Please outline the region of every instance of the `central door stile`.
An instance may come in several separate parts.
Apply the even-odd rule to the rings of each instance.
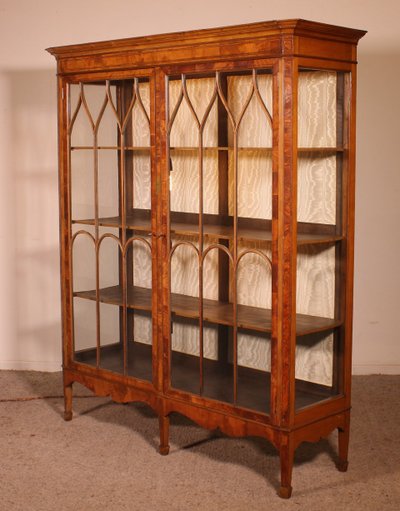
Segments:
[[[162,71],[158,68],[153,70],[150,86],[150,129],[151,151],[151,217],[152,239],[152,279],[153,287],[152,300],[153,322],[152,326],[153,338],[152,367],[154,388],[159,392],[163,392],[163,361],[164,357],[163,338],[163,309],[164,299],[163,295],[164,275],[163,265],[164,265],[165,252],[163,231],[164,227],[163,214],[163,207],[165,192],[161,187],[164,151],[162,150],[164,137],[162,132],[165,106],[164,80]]]
[[[170,386],[170,335],[171,325],[170,288],[169,253],[170,249],[169,216],[169,159],[167,139],[167,115],[168,109],[167,78],[163,68],[156,68],[154,74],[154,114],[155,156],[152,172],[153,217],[153,237],[156,241],[155,245],[156,249],[155,256],[156,260],[153,268],[156,273],[157,291],[157,315],[158,319],[157,330],[157,360],[155,361],[157,378],[156,385],[157,390],[166,393]]]

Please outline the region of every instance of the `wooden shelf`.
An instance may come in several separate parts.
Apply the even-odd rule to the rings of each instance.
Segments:
[[[332,154],[337,153],[344,152],[344,148],[340,147],[300,147],[296,150],[299,154],[308,153]],[[150,152],[151,147],[147,146],[127,146],[123,147],[115,146],[103,146],[97,146],[97,150],[112,150],[116,151],[121,150],[137,152]],[[262,147],[250,146],[248,147],[239,147],[237,148],[239,152],[259,152],[268,154],[272,153],[272,147]],[[195,146],[182,146],[178,147],[174,146],[169,148],[171,153],[184,152],[198,152],[199,148]],[[222,146],[208,146],[202,148],[204,152],[226,151],[230,152],[234,150],[234,147]],[[94,150],[95,146],[70,146],[71,151],[90,150]]]
[[[238,365],[237,370],[237,406],[256,410],[265,413],[270,413],[270,372],[264,371]],[[233,364],[221,361],[203,358],[204,397],[233,404],[234,373]],[[171,387],[191,393],[199,394],[199,357],[179,352],[171,351]],[[322,385],[309,383],[305,386],[303,381],[295,379],[295,404],[297,409],[311,405],[334,395],[331,388]]]
[[[340,147],[299,147],[297,150],[298,154],[311,153],[321,154],[322,155],[339,153],[344,151],[344,148]],[[262,153],[271,154],[273,149],[272,147],[262,147],[251,146],[247,147],[237,147],[239,153],[246,152],[258,152]],[[195,146],[182,146],[178,147],[174,146],[169,148],[171,153],[186,152],[198,152],[199,148]],[[234,150],[234,147],[222,146],[217,146],[213,147],[202,147],[203,152],[222,151],[226,151],[230,152]]]
[[[309,153],[314,153],[323,155],[330,154],[343,153],[345,148],[341,147],[299,147],[297,150],[298,154],[301,155]]]
[[[128,345],[127,356],[128,354],[127,374],[136,378],[152,382],[152,346],[146,344],[134,342],[129,342]],[[109,345],[105,345],[100,348],[100,368],[117,373],[124,374],[123,346],[122,343],[114,343]],[[96,348],[90,348],[74,352],[74,361],[94,366],[96,365]]]
[[[245,227],[238,227],[238,241],[262,241],[272,243],[272,234],[270,230]],[[298,233],[297,240],[297,245],[302,245],[328,243],[334,243],[343,239],[343,237],[335,234],[318,234],[314,233],[312,234]],[[214,237],[220,239],[233,240],[233,226],[219,225],[203,224],[203,233],[205,237]],[[199,236],[199,227],[197,223],[191,223],[171,222],[171,234],[180,235]]]
[[[151,289],[136,286],[134,287],[128,287],[128,307],[133,309],[147,311],[151,312],[152,308]],[[123,302],[122,297],[122,286],[112,286],[100,290],[100,302],[115,305],[122,306]],[[91,300],[96,300],[96,290],[90,290],[86,291],[75,292],[73,296]]]
[[[268,414],[270,409],[270,373],[238,365],[237,374],[238,393],[236,406],[251,409]],[[204,384],[203,397],[228,403],[233,404],[233,393],[234,381],[232,364],[204,358],[203,363]],[[187,392],[199,394],[199,357],[172,351],[171,356],[171,387]],[[152,345],[129,341],[128,346],[127,375],[152,382]],[[314,404],[333,395],[331,388],[316,384],[309,384],[305,387],[300,380],[295,380],[296,389],[295,396],[297,409]],[[124,370],[123,361],[123,343],[115,343],[107,346],[102,346],[100,350],[100,368],[117,373],[123,374]],[[96,349],[92,348],[75,352],[74,357],[75,362],[96,366]]]
[[[151,148],[152,147],[146,146],[126,146],[122,148],[123,147],[115,146],[97,146],[96,149],[101,150],[114,150],[116,151],[121,150],[143,152],[150,152]],[[72,146],[70,147],[71,151],[89,150],[93,150],[96,148],[93,146]]]
[[[131,214],[127,215],[126,220],[126,227],[129,229],[142,232],[151,233],[151,226],[150,211],[146,210],[142,210],[147,213],[141,214]],[[113,217],[103,217],[99,218],[99,225],[105,227],[122,228],[122,220],[120,216]],[[87,219],[72,220],[73,225],[74,224],[95,225],[95,219],[91,218]]]
[[[239,152],[255,152],[272,153],[272,147],[262,147],[251,146],[247,147],[239,147],[237,148]],[[174,146],[169,148],[171,153],[182,152],[198,152],[200,147],[192,146]],[[234,147],[222,146],[208,146],[202,148],[203,152],[229,151],[227,152],[234,151]]]
[[[268,243],[272,243],[272,234],[270,228],[251,228],[249,219],[247,219],[246,226],[239,226],[238,231],[238,241],[262,241]],[[343,239],[342,236],[329,232],[324,232],[320,233],[316,232],[308,233],[298,232],[297,239],[297,245],[321,244],[334,243]],[[132,214],[127,215],[126,220],[126,228],[132,230],[151,234],[151,226],[150,211],[146,210],[137,210]],[[205,237],[229,240],[233,240],[233,226],[213,223],[203,223],[203,233]],[[199,236],[199,228],[198,223],[190,220],[184,221],[177,221],[171,220],[171,235],[188,236]],[[122,228],[121,216],[114,217],[105,217],[99,218],[99,225],[105,227],[118,228]],[[73,224],[95,225],[94,219],[87,219],[73,220]],[[255,219],[254,224],[260,223],[259,219]],[[316,223],[314,231],[319,228]]]
[[[271,310],[257,307],[253,307],[239,304],[237,323],[239,328],[247,329],[267,333],[271,333]],[[215,300],[203,299],[203,313],[204,321],[227,326],[233,326],[233,303],[222,302]],[[341,325],[339,320],[328,318],[296,314],[296,335],[301,336],[333,329]],[[195,297],[171,293],[171,311],[175,316],[193,319],[199,319],[199,299]],[[151,289],[134,286],[130,286],[128,290],[127,303],[128,308],[147,311],[152,311]],[[100,289],[100,302],[122,306],[122,286],[117,286]],[[75,297],[91,300],[96,300],[96,290],[74,292]]]

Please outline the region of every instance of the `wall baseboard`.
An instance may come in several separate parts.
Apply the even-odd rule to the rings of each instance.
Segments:
[[[47,372],[54,372],[61,371],[62,367],[61,361],[0,361],[0,370],[29,370]]]
[[[395,375],[400,375],[400,364],[385,364],[381,365],[377,364],[354,364],[352,370],[352,375],[369,375],[374,374]]]

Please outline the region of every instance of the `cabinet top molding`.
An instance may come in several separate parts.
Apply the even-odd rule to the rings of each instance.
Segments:
[[[131,67],[152,67],[156,65],[171,64],[192,61],[229,59],[238,55],[261,58],[289,56],[322,57],[351,62],[356,60],[355,48],[360,38],[366,35],[365,31],[300,19],[268,21],[231,26],[120,39],[47,48],[48,52],[55,56],[59,63],[58,74],[78,72],[82,69],[88,71],[109,68],[110,64],[116,69]],[[337,50],[332,52],[332,42],[336,42]],[[332,54],[325,55],[329,43]],[[72,58],[76,64],[66,64]],[[131,56],[127,61],[127,55]]]

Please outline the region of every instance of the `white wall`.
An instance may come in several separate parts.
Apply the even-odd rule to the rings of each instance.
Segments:
[[[400,81],[400,3],[396,0],[340,0],[326,2],[311,0],[240,0],[205,0],[193,2],[186,0],[155,0],[146,2],[135,0],[71,0],[64,2],[53,0],[0,0],[0,355],[0,368],[58,370],[61,362],[58,258],[55,62],[43,49],[51,46],[257,21],[298,17],[369,30],[359,47],[357,216],[354,334],[354,372],[364,374],[373,372],[400,373],[400,337],[398,331],[400,272],[397,260],[400,249],[400,167],[397,156],[400,141],[398,126],[400,115],[399,85]]]

